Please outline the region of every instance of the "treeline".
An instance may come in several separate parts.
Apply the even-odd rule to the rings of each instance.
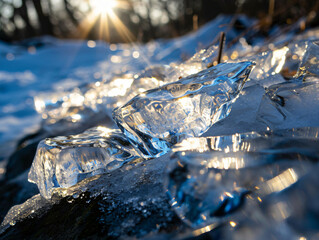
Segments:
[[[118,0],[118,6],[114,8],[114,12],[125,28],[129,29],[132,37],[126,39],[118,30],[115,21],[108,16],[105,20],[109,21],[109,34],[102,33],[105,26],[98,15],[93,22],[86,22],[93,10],[89,0],[62,0],[58,1],[52,0],[0,0],[0,40],[11,42],[41,35],[50,35],[62,38],[74,38],[101,39],[112,42],[138,41],[143,42],[160,37],[167,38],[179,36],[203,24],[221,14],[246,14],[259,19],[261,31],[267,33],[267,29],[275,24],[291,24],[303,17],[305,26],[318,26],[319,1],[313,0],[224,0]]]

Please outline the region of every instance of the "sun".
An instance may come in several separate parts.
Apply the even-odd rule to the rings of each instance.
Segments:
[[[116,0],[90,0],[90,4],[93,12],[97,15],[110,14],[112,14],[114,9],[118,6],[118,1]]]
[[[118,15],[119,11],[120,12],[126,11],[131,8],[130,1],[126,0],[86,0],[89,6],[89,10],[78,26],[77,31],[80,35],[80,37],[85,39],[93,28],[96,28],[98,31],[98,39],[110,41],[111,31],[115,31],[119,33],[122,39],[126,42],[131,42],[135,40],[134,36],[121,20]]]

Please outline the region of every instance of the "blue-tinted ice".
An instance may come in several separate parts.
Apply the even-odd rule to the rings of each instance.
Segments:
[[[244,85],[253,66],[252,62],[242,62],[240,63],[221,64],[167,85],[147,91],[136,96],[123,106],[115,109],[113,112],[113,117],[117,124],[132,144],[141,154],[145,158],[150,158],[159,156],[167,152],[171,146],[186,138],[199,136],[205,132],[210,127],[219,120],[224,118],[229,114],[232,104],[236,99]]]
[[[166,188],[170,203],[182,220],[194,228],[203,227],[212,224],[217,224],[236,219],[237,215],[245,204],[246,198],[252,199],[259,204],[264,198],[287,189],[313,168],[319,157],[318,145],[319,141],[317,137],[319,130],[315,128],[284,130],[277,132],[273,132],[238,134],[226,136],[201,138],[190,138],[174,146],[172,159],[167,171]]]
[[[318,66],[319,64],[319,42],[317,41],[310,41],[312,42],[308,42],[306,50],[303,58],[301,62],[299,70],[298,75],[306,75],[319,76]]]
[[[52,193],[55,188],[65,188],[74,185],[83,179],[115,169],[130,161],[136,160],[140,157],[119,129],[112,130],[104,127],[97,127],[88,130],[81,134],[77,135],[56,137],[43,140],[39,143],[35,157],[28,176],[29,181],[37,185],[42,196],[49,199]]]

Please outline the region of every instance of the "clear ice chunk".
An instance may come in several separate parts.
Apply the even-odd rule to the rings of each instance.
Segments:
[[[316,41],[312,42],[308,42],[308,47],[307,45],[306,51],[300,65],[298,75],[308,75],[317,76],[318,78],[319,74],[318,68],[319,66],[319,42],[314,42]]]
[[[319,155],[318,146],[318,128],[306,128],[302,129],[285,130],[278,132],[249,133],[224,136],[201,138],[189,138],[174,146],[170,164],[168,165],[165,183],[166,191],[171,205],[181,219],[190,226],[195,228],[204,227],[211,224],[217,225],[235,219],[238,212],[245,204],[247,197],[254,200],[256,204],[260,203],[265,197],[282,191],[290,187],[311,170],[318,160]]]
[[[205,132],[215,123],[219,120],[224,118],[229,114],[232,104],[236,99],[244,85],[253,65],[250,61],[238,63],[221,64],[185,78],[173,83],[165,85],[159,88],[150,90],[138,95],[121,107],[114,109],[113,114],[113,118],[132,144],[141,154],[145,158],[157,157],[167,152],[172,145],[188,137],[192,137],[199,136]]]
[[[246,59],[248,61],[252,61],[256,63],[256,67],[252,71],[250,77],[252,79],[257,80],[260,85],[267,87],[264,83],[264,79],[280,74],[287,78],[291,78],[296,75],[297,71],[305,52],[307,46],[307,42],[300,42],[296,43],[292,43],[287,46],[280,47],[263,52],[253,54],[252,56],[240,58],[236,61],[242,61],[242,59]]]
[[[49,199],[52,193],[55,188],[65,188],[73,185],[86,178],[109,171],[113,170],[121,166],[125,163],[136,160],[140,157],[119,129],[112,130],[104,127],[96,127],[86,131],[82,134],[67,136],[62,136],[43,140],[39,143],[36,154],[29,173],[28,180],[37,185],[42,196]]]

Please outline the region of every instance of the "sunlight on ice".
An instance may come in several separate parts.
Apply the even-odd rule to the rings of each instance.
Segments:
[[[282,49],[274,50],[273,52],[273,56],[271,60],[271,65],[275,66],[276,62],[277,63],[277,67],[275,69],[275,73],[279,73],[281,70],[285,62],[286,58],[286,53],[288,52],[289,48],[287,47],[283,47]]]
[[[288,187],[293,184],[298,180],[298,176],[294,170],[295,169],[289,168],[277,176],[271,179],[266,182],[265,183],[264,187],[268,189],[268,193],[277,192],[278,192]]]
[[[200,229],[211,224],[219,225],[228,221],[233,222],[232,227],[236,226],[235,216],[238,209],[251,209],[245,203],[246,197],[258,204],[267,204],[266,199],[274,194],[278,194],[291,187],[309,172],[316,164],[307,156],[319,156],[318,149],[314,149],[312,144],[317,144],[317,139],[312,137],[313,132],[308,134],[306,128],[274,132],[247,133],[213,137],[187,139],[173,147],[172,159],[167,167],[166,182],[166,192],[172,207],[183,221],[191,227]],[[280,222],[289,217],[289,211],[282,205],[274,203],[270,208],[270,214]],[[314,128],[315,133],[318,128]],[[290,143],[289,147],[285,144]]]

